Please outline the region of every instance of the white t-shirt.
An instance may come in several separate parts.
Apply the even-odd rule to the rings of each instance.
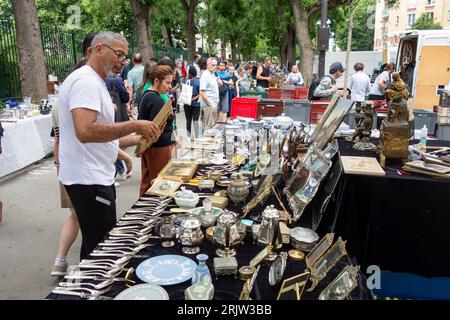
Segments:
[[[370,93],[370,94],[377,95],[383,95],[385,94],[382,88],[380,87],[379,82],[380,80],[384,80],[385,85],[387,85],[390,81],[390,75],[388,71],[383,71],[376,79],[372,86]]]
[[[370,79],[367,74],[361,71],[356,72],[358,73],[353,74],[351,78],[350,79],[350,83],[349,88],[351,91],[351,100],[354,101],[361,102],[365,101],[366,94],[370,91]]]
[[[81,143],[76,136],[71,110],[78,108],[84,108],[98,111],[97,122],[104,123],[114,123],[114,108],[111,98],[104,81],[91,67],[86,65],[75,71],[67,77],[60,89],[58,100],[58,113],[60,132],[59,160],[60,160],[59,180],[65,185],[79,184],[86,185],[98,185],[109,186],[114,183],[115,168],[114,164],[118,155],[118,140],[104,143]]]
[[[215,77],[210,71],[206,70],[202,73],[200,80],[200,91],[204,90],[209,100],[216,106],[218,105],[219,101],[219,92],[218,83]],[[201,103],[201,107],[203,107],[207,105],[202,99]]]

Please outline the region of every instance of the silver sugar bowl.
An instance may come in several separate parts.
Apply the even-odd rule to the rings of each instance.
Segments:
[[[188,254],[197,254],[200,250],[199,245],[203,239],[204,236],[201,230],[201,224],[199,219],[191,217],[181,222],[181,229],[179,239],[183,247],[182,249],[183,253]]]

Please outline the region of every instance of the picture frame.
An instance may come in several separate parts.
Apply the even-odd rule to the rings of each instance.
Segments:
[[[318,300],[343,300],[347,298],[353,290],[353,289],[357,287],[358,283],[359,266],[355,266],[347,265],[339,274],[319,295]]]
[[[161,177],[173,180],[182,180],[186,182],[192,179],[198,167],[198,163],[190,161],[176,160],[170,160],[167,164],[161,171],[159,175]]]
[[[259,161],[256,166],[254,173],[254,176],[257,177],[263,174],[264,171],[266,170],[270,163],[271,159],[271,155],[269,154],[265,154]]]
[[[298,221],[301,217],[305,208],[314,197],[320,185],[320,183],[325,177],[332,166],[332,162],[324,156],[315,143],[313,143],[309,148],[304,158],[296,168],[291,178],[284,189],[285,194],[288,200],[289,205],[293,212],[294,221]]]
[[[346,247],[346,241],[343,241],[340,236],[337,241],[314,263],[310,270],[311,274],[310,279],[311,277],[312,284],[308,291],[309,292],[313,291],[320,281],[324,279],[330,270],[334,268],[336,264],[343,256],[347,255]]]
[[[305,264],[306,262],[307,269],[312,269],[311,268],[314,264],[331,246],[333,242],[334,238],[334,233],[327,233],[322,239],[309,253],[306,257],[305,260]]]
[[[174,197],[176,192],[182,184],[182,180],[173,180],[162,177],[157,177],[159,178],[156,178],[152,185],[147,191],[146,193],[150,195],[155,195],[163,197]]]
[[[256,196],[251,199],[243,208],[243,213],[246,215],[260,203],[270,194],[272,185],[273,185],[273,176],[271,175],[266,175],[261,183],[257,193]]]
[[[277,300],[301,300],[302,294],[310,275],[310,272],[306,272],[284,280],[278,293]]]
[[[349,111],[353,106],[355,102],[345,98],[335,95],[331,101],[325,113],[314,131],[312,135],[312,140],[316,142],[318,148],[322,150],[333,138],[334,134],[341,124],[345,117]]]
[[[272,249],[272,244],[269,244],[261,250],[250,262],[249,265],[255,267],[256,267],[271,253]]]

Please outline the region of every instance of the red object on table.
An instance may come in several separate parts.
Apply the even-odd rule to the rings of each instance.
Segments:
[[[387,104],[386,100],[373,100],[373,105],[377,112],[387,112]]]
[[[312,100],[311,103],[310,120],[310,124],[317,124],[320,120],[322,116],[325,112],[330,102],[331,101],[325,100]]]
[[[231,118],[232,120],[236,119],[237,116],[255,119],[257,118],[257,114],[258,104],[259,98],[243,97],[237,97],[232,100],[231,111]]]

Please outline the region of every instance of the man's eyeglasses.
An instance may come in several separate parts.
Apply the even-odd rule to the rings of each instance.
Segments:
[[[127,56],[124,52],[116,50],[105,44],[102,44],[102,45],[107,47],[113,51],[117,56],[119,61],[122,62],[126,60],[127,60],[128,57]]]

